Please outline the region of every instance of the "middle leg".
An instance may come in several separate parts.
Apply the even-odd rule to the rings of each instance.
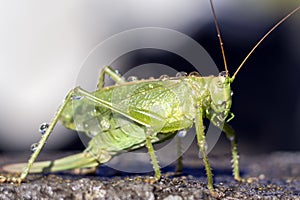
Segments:
[[[206,140],[204,132],[203,117],[203,113],[202,108],[196,108],[196,112],[195,125],[196,130],[197,140],[199,147],[205,167],[207,176],[208,186],[207,186],[210,191],[214,191],[213,182],[213,176],[212,172],[208,159],[206,152],[207,144],[206,145]]]

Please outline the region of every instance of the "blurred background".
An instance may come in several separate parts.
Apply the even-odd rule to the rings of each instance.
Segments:
[[[76,80],[84,60],[96,45],[113,35],[129,29],[152,26],[173,29],[186,34],[201,44],[210,55],[221,71],[223,70],[223,63],[210,7],[209,0],[162,0],[144,1],[124,0],[98,1],[94,0],[70,1],[43,1],[31,0],[26,2],[12,1],[3,1],[0,10],[0,91],[1,95],[0,112],[0,151],[29,151],[30,145],[38,141],[40,137],[38,130],[41,123],[50,122],[56,110],[69,90],[76,86]],[[278,150],[300,150],[300,90],[299,85],[300,63],[300,13],[296,13],[269,36],[250,58],[238,75],[232,87],[234,93],[232,111],[236,117],[229,123],[236,129],[241,152],[246,153],[268,152]],[[270,28],[284,16],[299,5],[299,1],[293,0],[243,0],[229,0],[225,1],[215,0],[214,3],[223,38],[229,69],[232,74],[251,48],[263,35]],[[123,66],[116,66],[122,73],[124,69],[151,62],[155,62],[174,67],[179,71],[194,71],[189,65],[174,55],[161,54],[147,50],[126,58]],[[58,125],[49,139],[45,148],[49,150],[67,149],[71,150],[83,148],[77,134]],[[227,144],[222,136],[216,148],[221,148]]]

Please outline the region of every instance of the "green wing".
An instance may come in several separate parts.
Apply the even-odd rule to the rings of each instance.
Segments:
[[[175,80],[160,81],[156,80],[152,81],[143,81],[136,83],[126,83],[122,85],[107,87],[93,93],[94,96],[114,108],[120,112],[113,111],[110,108],[94,103],[87,99],[83,99],[79,101],[74,101],[67,106],[60,120],[61,120],[64,126],[71,129],[85,132],[90,135],[95,135],[106,130],[116,128],[111,123],[110,118],[114,118],[122,116],[142,125],[147,125],[163,132],[172,132],[183,128],[187,128],[191,126],[194,113],[193,102],[193,98],[186,96],[191,95],[191,88],[180,79]]]

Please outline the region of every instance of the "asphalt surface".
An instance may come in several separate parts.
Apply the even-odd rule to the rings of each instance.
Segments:
[[[151,178],[152,174],[130,174],[113,170],[105,166],[101,166],[96,175],[76,175],[68,173],[50,174],[33,174],[29,175],[25,182],[20,185],[15,185],[7,183],[0,184],[0,199],[164,199],[168,200],[187,199],[300,199],[300,152],[276,152],[269,154],[263,154],[250,156],[244,155],[240,155],[241,171],[242,177],[249,180],[245,182],[236,182],[231,175],[230,155],[209,155],[210,161],[213,168],[214,178],[214,184],[217,195],[212,195],[206,187],[206,178],[203,165],[192,149],[184,157],[184,166],[183,173],[178,176],[167,175],[174,170],[175,166],[172,165],[163,169],[163,176],[161,180],[153,183]],[[16,154],[0,154],[0,165],[20,161],[25,161],[24,155]],[[43,153],[40,157],[48,159],[64,154],[69,154],[71,152],[57,153]]]

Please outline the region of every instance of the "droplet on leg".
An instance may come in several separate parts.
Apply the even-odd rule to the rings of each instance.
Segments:
[[[79,100],[83,99],[83,97],[78,95],[73,95],[72,98],[74,100]]]
[[[34,152],[37,150],[38,144],[39,143],[35,143],[31,145],[30,149],[33,153]]]
[[[48,128],[49,126],[49,124],[47,123],[43,123],[40,125],[39,132],[42,134],[44,134]]]

